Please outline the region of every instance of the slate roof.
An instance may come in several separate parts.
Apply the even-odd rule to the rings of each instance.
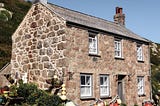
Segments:
[[[11,74],[11,65],[12,64],[8,63],[1,69],[0,70],[0,75]]]
[[[117,35],[123,36],[129,38],[130,38],[141,41],[148,42],[150,41],[134,33],[128,29],[124,26],[122,26],[113,22],[109,21],[99,18],[89,15],[79,12],[72,10],[62,7],[52,4],[48,3],[47,6],[50,10],[62,17],[67,21],[70,22],[82,25],[93,28],[101,30],[108,32],[113,33]]]

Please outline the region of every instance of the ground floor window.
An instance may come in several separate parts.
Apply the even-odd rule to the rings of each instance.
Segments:
[[[80,85],[81,93],[80,92],[81,97],[91,97],[92,95],[92,75],[90,74],[80,74],[80,81],[81,81]]]
[[[109,75],[100,75],[100,95],[101,97],[108,96],[109,96]]]
[[[138,95],[144,95],[144,77],[143,76],[139,76],[137,77],[138,87]]]

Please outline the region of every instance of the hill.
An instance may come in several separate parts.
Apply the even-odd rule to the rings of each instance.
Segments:
[[[12,12],[12,18],[6,21],[0,20],[0,70],[6,63],[10,62],[11,54],[11,49],[12,43],[11,36],[14,32],[20,23],[23,19],[23,18],[29,9],[31,5],[31,3],[29,2],[27,2],[23,0],[0,0],[0,3],[3,3],[4,5],[4,7],[3,8],[11,12]]]

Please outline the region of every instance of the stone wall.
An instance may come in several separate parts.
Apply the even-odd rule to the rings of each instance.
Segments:
[[[11,62],[12,66],[12,74],[14,78],[16,74],[17,75],[19,79],[20,77],[21,79],[25,72],[26,74],[27,72],[28,82],[36,82],[39,86],[40,87],[44,89],[48,88],[48,84],[46,84],[46,79],[51,78],[52,78],[54,74],[58,75],[60,79],[61,78],[62,78],[65,67],[68,64],[65,64],[65,58],[64,53],[66,46],[65,42],[66,44],[65,37],[66,39],[65,28],[65,21],[63,20],[54,13],[41,4],[39,4],[39,3],[32,6],[28,13],[19,27],[12,37],[13,42],[12,49],[12,58]]]
[[[150,67],[149,60],[149,46],[145,44],[143,44],[144,62],[138,62],[137,59],[136,48],[137,42],[136,42],[132,40],[123,38],[123,59],[115,59],[114,54],[114,35],[113,35],[106,33],[99,32],[98,35],[98,52],[99,52],[98,56],[93,56],[89,55],[88,46],[88,30],[83,28],[77,27],[70,25],[68,25],[67,30],[67,56],[69,63],[68,71],[73,74],[72,79],[68,80],[66,85],[68,97],[72,100],[73,100],[78,104],[81,106],[87,106],[96,98],[101,98],[100,96],[99,81],[99,75],[102,74],[109,74],[110,86],[110,97],[104,98],[103,99],[109,102],[117,95],[117,76],[120,75],[124,75],[123,84],[124,88],[125,102],[128,106],[131,106],[135,104],[141,105],[144,99],[145,100],[149,100],[150,96],[150,90],[149,71]],[[93,78],[93,94],[92,98],[86,99],[81,99],[80,94],[80,73],[87,73],[92,74]],[[139,97],[137,91],[137,76],[144,76],[145,80],[145,91],[146,95],[144,96]]]

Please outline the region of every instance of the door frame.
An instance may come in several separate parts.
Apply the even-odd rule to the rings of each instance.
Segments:
[[[118,75],[117,86],[117,93],[119,97],[124,104],[125,100],[125,90],[124,87],[125,89],[124,85],[125,87],[124,83],[124,79],[126,75]]]

